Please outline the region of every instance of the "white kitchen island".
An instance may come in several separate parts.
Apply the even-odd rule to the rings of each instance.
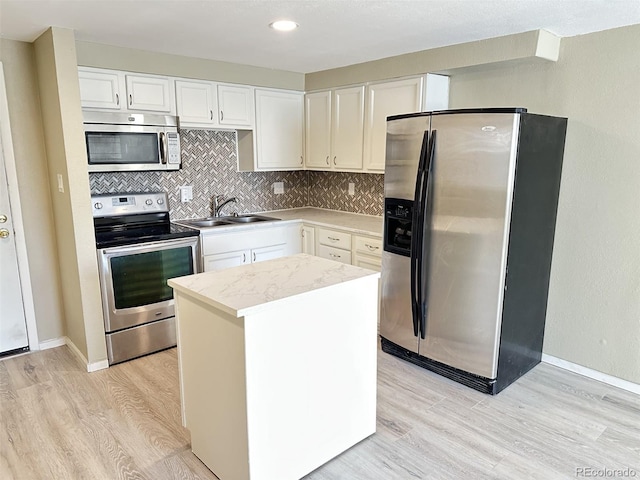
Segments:
[[[292,480],[300,478],[376,431],[376,381],[378,272],[302,254],[248,265],[169,280],[175,294],[183,425],[190,430],[192,451],[220,480]]]

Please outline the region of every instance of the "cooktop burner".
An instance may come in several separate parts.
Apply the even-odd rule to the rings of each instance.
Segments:
[[[166,193],[160,192],[151,193],[133,193],[98,195],[91,196],[97,249],[102,248],[163,241],[200,235],[198,230],[170,222],[169,215],[168,199]]]

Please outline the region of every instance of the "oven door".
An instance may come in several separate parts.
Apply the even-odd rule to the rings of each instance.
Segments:
[[[197,273],[198,237],[189,238],[98,249],[98,259],[105,327],[107,333],[174,316],[173,290],[167,284],[167,279]]]

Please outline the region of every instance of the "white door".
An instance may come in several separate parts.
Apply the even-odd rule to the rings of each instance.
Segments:
[[[251,261],[254,263],[282,257],[286,254],[286,244],[279,244],[281,245],[276,245],[258,248],[252,250],[251,253],[252,254]]]
[[[14,350],[28,348],[28,342],[26,320],[23,305],[23,300],[19,274],[15,241],[5,166],[3,146],[0,142],[0,313],[0,354]]]
[[[361,170],[363,165],[364,110],[364,86],[360,86],[334,90],[333,100],[332,142],[333,168],[340,170],[345,169],[351,170],[356,169]]]

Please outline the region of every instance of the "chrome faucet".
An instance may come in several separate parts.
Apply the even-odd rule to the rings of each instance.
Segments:
[[[237,202],[237,197],[232,197],[228,199],[223,201],[224,196],[220,195],[214,195],[212,201],[212,213],[214,217],[219,217],[221,209],[226,205],[231,202]]]

